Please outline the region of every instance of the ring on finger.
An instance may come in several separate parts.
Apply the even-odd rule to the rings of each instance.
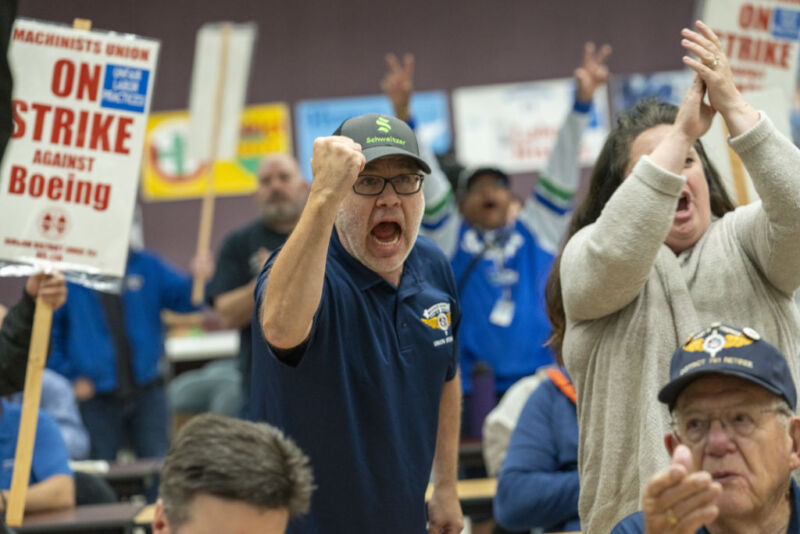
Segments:
[[[670,526],[674,526],[678,523],[678,519],[674,512],[671,508],[670,508],[666,510],[665,515],[667,521]]]
[[[712,60],[708,61],[705,61],[704,64],[709,68],[713,70],[714,70],[718,67],[720,63],[719,56],[715,55]]]

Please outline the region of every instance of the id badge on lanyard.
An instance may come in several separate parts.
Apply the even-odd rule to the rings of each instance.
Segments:
[[[504,296],[503,295],[495,304],[490,314],[489,319],[491,323],[501,327],[507,327],[512,323],[515,311],[515,305],[514,301]]]
[[[515,312],[515,304],[512,292],[512,286],[518,281],[519,275],[517,272],[511,269],[506,269],[503,264],[496,272],[494,277],[496,283],[502,284],[502,295],[496,302],[490,314],[489,320],[493,324],[502,327],[507,327],[512,323]]]

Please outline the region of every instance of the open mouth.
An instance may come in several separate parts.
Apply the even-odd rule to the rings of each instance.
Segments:
[[[402,232],[401,226],[396,222],[380,222],[371,229],[371,237],[381,246],[390,246],[396,244],[400,239]]]
[[[719,483],[724,484],[722,483],[728,482],[736,478],[738,475],[733,472],[729,472],[722,471],[718,472],[712,472],[712,480]]]
[[[676,216],[684,216],[688,215],[689,210],[690,206],[690,201],[689,197],[688,192],[684,191],[681,195],[677,204],[676,211]]]
[[[494,209],[497,205],[496,201],[488,200],[482,204],[482,208],[485,210],[490,210]]]

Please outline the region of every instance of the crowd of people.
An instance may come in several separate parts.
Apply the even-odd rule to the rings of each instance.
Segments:
[[[800,466],[800,421],[796,412],[800,316],[793,298],[800,283],[800,183],[793,178],[800,151],[738,91],[724,49],[713,31],[701,21],[682,31],[683,62],[696,76],[679,107],[649,98],[618,114],[580,199],[579,147],[596,91],[608,81],[610,48],[587,43],[575,76],[575,100],[561,127],[551,157],[528,198],[520,200],[501,161],[450,171],[417,134],[413,107],[414,57],[389,55],[381,86],[393,105],[394,116],[372,113],[346,119],[332,135],[314,141],[310,186],[292,156],[274,153],[261,160],[254,199],[259,217],[227,237],[215,261],[195,257],[191,270],[208,280],[208,304],[224,327],[240,330],[239,356],[165,381],[162,310],[192,311],[190,274],[176,269],[132,239],[121,294],[105,293],[67,282],[59,273],[31,275],[18,302],[0,316],[0,395],[18,394],[0,401],[0,512],[5,509],[14,461],[27,359],[36,299],[55,309],[26,506],[28,513],[90,502],[94,483],[71,471],[68,459],[116,459],[124,446],[138,457],[165,459],[161,477],[145,493],[154,506],[153,531],[159,534],[212,532],[325,533],[366,532],[456,534],[465,526],[457,492],[459,443],[463,435],[486,434],[488,474],[499,477],[494,505],[495,532],[686,533],[800,532],[800,494],[791,472]],[[750,176],[761,200],[737,208],[700,141],[718,113],[728,126],[731,144]],[[481,406],[476,376],[490,370],[492,406]],[[170,408],[197,414],[170,439]]]

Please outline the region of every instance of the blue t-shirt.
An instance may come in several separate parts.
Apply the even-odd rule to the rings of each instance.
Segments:
[[[643,512],[639,511],[626,517],[617,524],[611,532],[611,534],[641,534],[645,532]],[[786,533],[789,534],[800,534],[800,525],[798,522],[798,515],[800,512],[800,492],[798,492],[798,487],[794,479],[791,479],[791,495],[790,499],[791,505],[791,512],[790,521]],[[695,532],[698,534],[710,534],[704,526]]]
[[[284,361],[278,360],[258,329],[254,329],[251,405],[253,419],[278,426],[310,456],[317,490],[313,493],[310,514],[291,523],[288,533],[324,533],[381,532],[387,534],[423,534],[426,522],[424,496],[430,475],[436,440],[440,399],[444,384],[455,376],[457,369],[455,331],[460,318],[452,272],[445,256],[430,240],[420,236],[406,261],[400,285],[396,288],[347,253],[334,230],[330,243],[321,300],[308,341]],[[274,254],[261,274],[256,288],[257,310],[261,309],[262,295]]]
[[[54,420],[47,413],[40,412],[37,424],[32,462],[31,467],[30,485],[43,481],[55,475],[62,474],[73,475],[69,467],[67,449],[58,427]],[[21,404],[0,400],[2,411],[0,418],[0,458],[2,465],[0,472],[0,489],[10,489],[22,409]]]

